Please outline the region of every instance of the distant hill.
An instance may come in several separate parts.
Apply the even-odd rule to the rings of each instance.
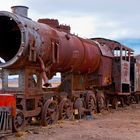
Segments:
[[[60,83],[61,82],[61,78],[59,77],[54,77],[50,80],[48,81],[51,83]]]
[[[50,80],[48,81],[51,83],[60,83],[61,81],[61,77],[55,77],[57,76],[54,77]],[[10,82],[18,82],[18,78],[11,78],[7,80]],[[0,82],[1,84],[1,80]]]

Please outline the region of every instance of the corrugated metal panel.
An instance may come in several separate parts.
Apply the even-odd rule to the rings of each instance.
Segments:
[[[9,107],[0,107],[0,137],[4,136],[4,135],[12,132],[12,121],[11,108]]]

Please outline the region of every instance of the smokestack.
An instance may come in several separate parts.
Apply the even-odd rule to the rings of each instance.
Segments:
[[[28,17],[28,7],[24,6],[12,6],[11,8],[13,13],[16,14],[17,14],[24,17]]]

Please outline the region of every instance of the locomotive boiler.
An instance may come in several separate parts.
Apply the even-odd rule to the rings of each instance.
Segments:
[[[25,15],[21,16],[6,12],[0,12],[1,28],[1,43],[2,47],[0,52],[1,58],[3,58],[5,62],[0,64],[1,68],[8,67],[15,68],[19,68],[25,66],[32,65],[33,63],[40,64],[43,73],[45,85],[47,81],[46,81],[45,77],[47,71],[51,71],[51,74],[58,72],[64,73],[70,71],[76,73],[90,73],[94,72],[99,68],[101,57],[101,51],[97,42],[82,39],[74,35],[70,34],[70,27],[61,25],[60,26],[57,20],[41,19],[35,22],[25,16]],[[12,11],[18,11],[14,9],[16,8],[14,6]],[[112,56],[110,51],[108,55]],[[23,8],[26,10],[24,6]]]
[[[17,131],[23,127],[26,123],[30,123],[33,116],[43,125],[55,123],[59,119],[70,119],[74,116],[81,118],[94,111],[99,112],[104,108],[108,108],[110,103],[116,109],[120,100],[121,105],[129,102],[131,95],[137,94],[139,99],[139,91],[136,92],[136,83],[138,83],[135,77],[139,73],[138,64],[136,66],[136,59],[133,55],[133,50],[115,41],[101,38],[84,39],[70,33],[70,26],[63,25],[59,24],[58,20],[52,19],[40,19],[36,22],[27,17],[27,11],[28,7],[22,6],[14,6],[12,9],[13,13],[5,11],[0,11],[0,52],[1,64],[0,62],[2,83],[1,96],[5,94],[9,94],[16,97],[16,114],[13,118],[13,128]],[[52,78],[57,72],[61,73],[61,84],[57,87],[54,88],[48,80]],[[11,82],[16,76],[17,83],[13,85]],[[6,126],[1,125],[1,129]],[[2,121],[8,121],[3,119]]]

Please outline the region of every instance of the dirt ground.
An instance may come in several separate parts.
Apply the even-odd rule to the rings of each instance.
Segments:
[[[28,127],[28,130],[19,133],[9,137],[3,139],[6,140],[140,140],[140,104],[138,105],[134,105],[133,103],[133,105],[125,107],[126,108],[120,108],[116,111],[112,109],[108,112],[109,111],[104,111],[103,113],[97,114],[94,115],[94,119],[90,120],[85,120],[65,121],[61,121],[54,125],[45,127],[36,126],[32,126]]]

